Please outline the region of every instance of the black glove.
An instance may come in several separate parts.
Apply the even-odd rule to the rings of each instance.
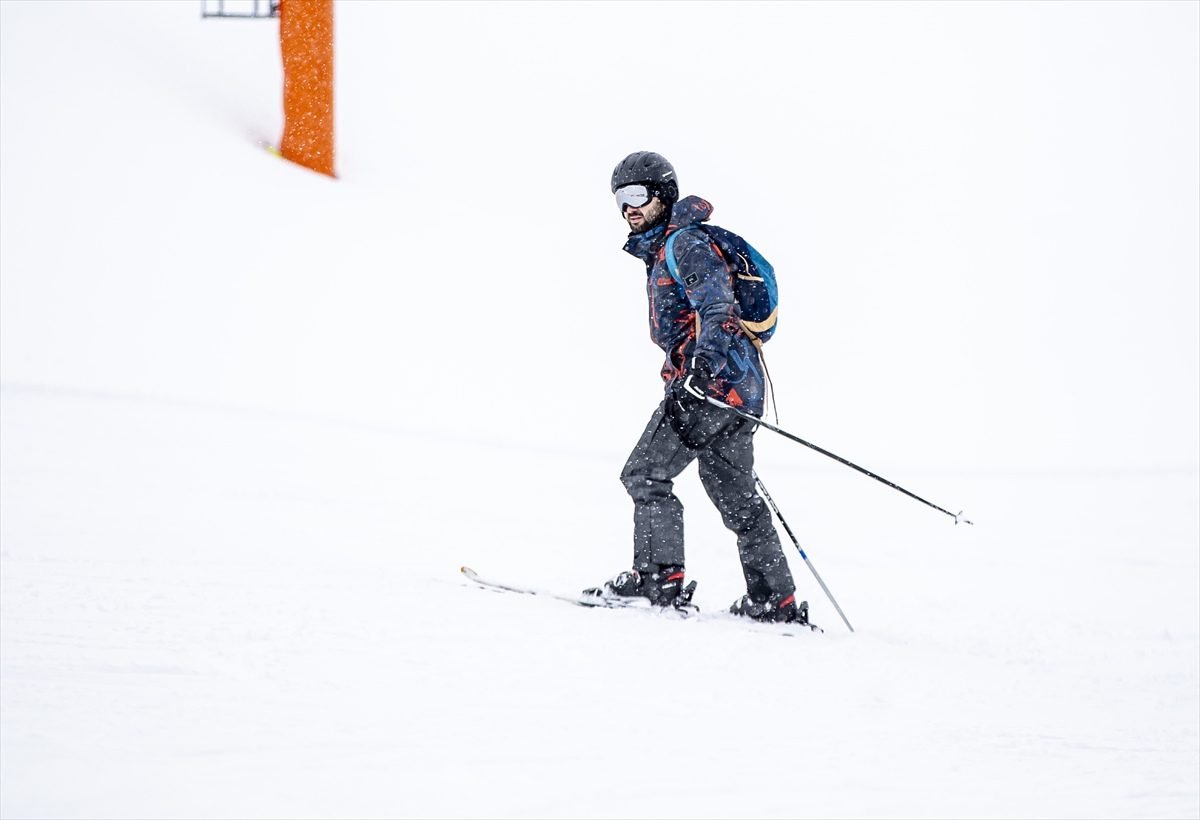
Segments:
[[[666,406],[666,414],[672,427],[685,445],[694,450],[705,448],[724,423],[721,414],[713,408],[707,408],[707,397],[714,395],[710,390],[714,383],[711,367],[707,361],[699,357],[694,357],[685,376],[674,384]]]
[[[714,378],[710,364],[704,359],[694,355],[686,377],[681,385],[682,389],[677,390],[677,400],[692,405],[705,403],[708,397],[712,395],[710,388],[714,385]]]

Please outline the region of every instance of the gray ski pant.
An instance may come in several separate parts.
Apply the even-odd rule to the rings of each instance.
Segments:
[[[634,503],[634,568],[641,572],[655,571],[659,566],[684,566],[683,505],[673,492],[673,481],[693,460],[697,460],[700,479],[708,495],[721,514],[725,526],[735,533],[748,594],[756,601],[765,601],[773,592],[791,596],[796,588],[767,505],[756,491],[753,475],[753,424],[713,405],[702,405],[689,411],[673,425],[667,411],[668,396],[655,412],[624,467],[621,478]],[[687,442],[676,429],[679,425],[688,436]]]

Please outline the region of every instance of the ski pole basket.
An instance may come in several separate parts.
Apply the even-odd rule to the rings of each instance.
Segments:
[[[202,18],[277,18],[279,14],[279,0],[201,0],[202,12]]]

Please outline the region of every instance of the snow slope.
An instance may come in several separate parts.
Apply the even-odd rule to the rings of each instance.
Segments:
[[[737,91],[754,114],[680,101],[662,122],[637,109],[630,75],[649,55],[623,5],[338,5],[339,181],[330,182],[274,159],[257,145],[278,136],[279,73],[272,21],[199,21],[197,4],[0,4],[0,806],[2,816],[1195,816],[1200,813],[1200,481],[1197,447],[1198,6],[1187,4],[1012,6],[661,5],[641,9],[642,25],[709,59],[703,68],[678,59],[679,86],[703,76],[716,100]],[[786,426],[978,521],[970,529],[766,432],[759,435],[761,474],[858,631],[850,636],[798,560],[792,565],[825,635],[766,636],[716,619],[687,622],[483,592],[462,582],[457,567],[566,592],[600,581],[627,562],[629,503],[615,477],[658,393],[637,262],[626,259],[605,182],[616,158],[646,146],[673,158],[688,189],[713,200],[718,221],[748,234],[784,274],[785,323],[769,351]],[[680,481],[700,608],[715,613],[741,593],[734,547],[691,472]]]

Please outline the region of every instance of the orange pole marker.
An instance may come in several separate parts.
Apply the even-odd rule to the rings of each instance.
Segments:
[[[284,72],[284,129],[279,151],[284,158],[320,173],[335,177],[333,42],[333,0],[281,0],[279,7],[281,48]]]

